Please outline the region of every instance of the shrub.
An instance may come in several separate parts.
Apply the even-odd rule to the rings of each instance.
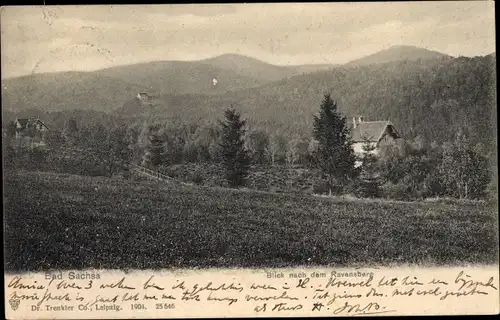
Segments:
[[[337,180],[333,179],[329,179],[325,177],[326,178],[320,178],[316,180],[313,186],[313,192],[317,194],[325,194],[340,195],[344,193],[348,190],[348,185],[344,184]]]
[[[395,200],[399,200],[406,201],[411,199],[413,195],[410,189],[407,185],[400,183],[395,184],[390,182],[383,185],[382,190],[384,197]]]
[[[313,193],[318,194],[328,194],[329,192],[329,183],[325,180],[319,180],[321,181],[316,181],[313,186]]]
[[[358,182],[354,184],[353,192],[357,197],[364,198],[377,198],[381,196],[382,192],[380,184],[380,181],[377,179],[364,179],[362,180],[358,180]]]
[[[443,181],[446,188],[446,194],[452,196],[460,198],[475,199],[485,197],[487,188],[491,180],[491,174],[488,162],[486,158],[478,153],[469,146],[457,144],[452,148],[445,150],[442,163],[440,167],[440,171],[443,177]]]
[[[193,173],[192,173],[189,180],[196,184],[201,184],[203,183],[205,179],[204,178],[200,172],[195,172]]]

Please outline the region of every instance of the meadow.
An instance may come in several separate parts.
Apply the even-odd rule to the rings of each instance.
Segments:
[[[146,269],[200,267],[279,267],[305,265],[335,266],[444,265],[485,264],[498,262],[498,215],[496,206],[483,202],[412,202],[353,200],[294,194],[284,194],[256,191],[125,180],[117,178],[89,177],[21,171],[4,176],[5,269],[11,271],[35,271],[55,269],[108,268],[133,269]]]

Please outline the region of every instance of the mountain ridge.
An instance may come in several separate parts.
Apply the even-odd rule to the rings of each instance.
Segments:
[[[453,131],[458,128],[470,129],[476,140],[481,141],[482,137],[491,137],[489,123],[484,121],[484,116],[489,114],[496,98],[494,88],[496,54],[480,57],[452,57],[394,61],[360,66],[353,68],[348,65],[284,78],[273,82],[260,84],[256,81],[255,85],[243,87],[238,90],[213,93],[197,90],[161,94],[152,107],[134,100],[138,92],[152,90],[147,85],[124,82],[119,79],[92,72],[32,75],[12,81],[2,81],[2,110],[26,110],[30,109],[47,110],[88,110],[103,111],[113,117],[125,118],[129,121],[148,120],[161,122],[174,118],[186,123],[199,123],[203,121],[218,121],[226,108],[234,106],[247,118],[250,126],[262,130],[279,131],[288,136],[310,133],[312,125],[312,117],[325,93],[330,93],[345,116],[362,115],[368,120],[392,120],[405,137],[423,136],[431,140],[453,140]],[[207,69],[228,70],[203,64]],[[441,131],[436,135],[434,128]]]
[[[236,53],[228,53],[208,58],[197,60],[159,60],[112,66],[90,71],[78,71],[74,70],[68,71],[59,71],[38,73],[2,78],[2,80],[18,79],[42,74],[53,75],[71,73],[92,73],[105,74],[109,71],[124,68],[142,67],[143,68],[149,65],[155,66],[181,64],[186,64],[197,63],[214,66],[218,66],[224,69],[238,68],[242,69],[241,64],[247,65],[251,63],[258,64],[266,68],[276,68],[283,71],[284,76],[275,76],[269,81],[275,81],[284,78],[300,74],[304,72],[311,73],[309,72],[321,71],[340,66],[346,66],[356,64],[357,61],[389,51],[398,50],[415,50],[421,52],[431,52],[439,57],[443,56],[452,57],[443,53],[414,46],[402,45],[395,45],[358,59],[353,60],[343,64],[327,63],[319,63],[291,65],[278,65],[265,62],[255,58]],[[236,65],[228,66],[228,62],[222,60],[229,60],[229,63],[238,61],[240,66]],[[489,55],[495,55],[494,51]],[[393,59],[397,61],[402,59]]]
[[[222,116],[224,109],[228,107],[236,108],[248,121],[250,128],[267,131],[278,131],[287,136],[309,134],[312,127],[312,119],[325,93],[331,93],[343,114],[349,118],[356,115],[363,115],[367,121],[385,120],[390,119],[405,138],[413,138],[419,134],[429,141],[452,141],[458,128],[466,128],[473,140],[491,142],[491,125],[484,121],[484,117],[492,112],[496,100],[494,83],[496,59],[490,55],[482,57],[419,60],[413,61],[397,61],[390,63],[361,66],[357,68],[339,67],[331,70],[296,76],[259,87],[218,95],[207,96],[198,94],[194,95],[176,96],[169,95],[161,97],[162,102],[150,109],[140,108],[124,110],[116,110],[117,115],[128,113],[133,118],[161,119],[179,118],[188,123],[198,123],[209,120],[213,123]]]
[[[45,73],[22,76],[2,80],[2,105],[4,109],[18,110],[40,108],[46,110],[89,109],[110,112],[119,108],[127,101],[136,96],[138,92],[149,92],[164,95],[231,95],[230,92],[247,92],[251,89],[254,95],[260,94],[260,90],[266,91],[267,86],[276,87],[282,83],[293,82],[296,77],[329,73],[339,69],[349,69],[354,62],[337,66],[323,65],[275,66],[256,59],[237,54],[227,54],[194,62],[178,61],[157,61],[84,72],[74,71],[55,73]],[[410,46],[394,46],[387,50],[414,50],[428,53],[429,50]],[[450,56],[438,53],[441,58]],[[385,52],[383,50],[367,57]],[[397,64],[399,60],[387,62]],[[214,85],[213,79],[217,79],[218,83]],[[496,54],[489,56],[495,58]]]
[[[196,60],[158,60],[113,66],[90,71],[59,71],[39,73],[2,78],[2,81],[32,76],[40,74],[60,74],[73,72],[84,73],[105,73],[106,71],[133,67],[144,67],[148,65],[175,64],[183,64],[198,63],[215,66],[222,66],[219,60],[237,60],[256,63],[268,67],[274,67],[282,70],[286,70],[287,76],[292,76],[300,74],[301,72],[310,72],[321,71],[340,66],[359,65],[359,62],[368,58],[389,52],[402,51],[406,52],[413,51],[417,54],[424,54],[418,58],[425,59],[431,54],[432,58],[439,57],[452,57],[452,56],[436,51],[409,45],[395,45],[385,49],[383,49],[355,60],[349,61],[343,64],[331,63],[317,63],[293,65],[280,65],[268,63],[255,58],[236,53],[228,53],[208,58]],[[403,57],[395,57],[390,61],[405,60],[409,58],[403,55]],[[223,69],[232,69],[226,65]],[[495,52],[488,54],[495,56]],[[388,61],[383,61],[378,63],[384,63]],[[270,81],[276,81],[275,78]],[[299,69],[300,71],[295,70],[293,69]]]
[[[346,66],[361,66],[365,65],[385,63],[394,61],[398,61],[407,60],[412,61],[420,59],[453,58],[452,56],[436,51],[414,46],[406,45],[396,45],[376,52],[358,59],[353,60],[343,65]]]

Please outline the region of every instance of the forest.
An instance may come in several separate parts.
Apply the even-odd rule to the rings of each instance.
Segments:
[[[268,134],[297,139],[311,136],[312,117],[324,94],[329,92],[347,118],[363,115],[366,121],[381,120],[391,120],[406,140],[412,140],[419,136],[430,143],[435,142],[439,144],[453,140],[458,129],[466,130],[472,142],[483,144],[485,149],[495,149],[496,117],[496,56],[492,54],[484,57],[473,57],[424,59],[412,61],[399,61],[363,66],[339,66],[326,70],[286,78],[257,87],[214,94],[162,94],[150,105],[139,102],[135,97],[139,88],[127,86],[117,91],[105,81],[103,87],[90,90],[79,87],[75,89],[39,86],[29,83],[30,92],[24,91],[6,92],[2,100],[3,116],[3,126],[17,117],[40,116],[51,128],[62,130],[67,120],[72,117],[80,126],[97,124],[136,127],[146,123],[172,126],[172,122],[188,126],[198,126],[202,131],[204,126],[216,125],[220,116],[228,107],[234,107],[246,118],[249,132],[264,131]],[[52,110],[53,101],[66,104],[66,109]],[[42,94],[35,93],[46,89],[53,92]],[[102,107],[94,110],[95,103],[101,103]],[[92,78],[92,83],[101,84],[98,79]]]
[[[69,119],[62,131],[50,130],[45,134],[46,148],[31,148],[13,139],[16,129],[12,122],[8,126],[4,143],[5,151],[4,163],[7,169],[23,169],[95,176],[121,176],[127,179],[134,179],[129,170],[131,164],[140,165],[161,172],[181,181],[210,186],[240,187],[277,192],[301,192],[323,194],[352,194],[356,196],[372,198],[383,197],[401,200],[447,197],[473,199],[494,197],[495,191],[492,179],[495,173],[490,150],[485,150],[482,144],[472,143],[465,130],[458,130],[453,140],[442,144],[430,143],[421,137],[411,140],[402,140],[393,145],[382,148],[379,156],[371,155],[368,142],[365,155],[355,155],[351,147],[350,128],[347,121],[329,95],[325,95],[317,115],[313,117],[314,126],[313,135],[293,139],[278,135],[270,135],[264,131],[247,131],[246,122],[234,109],[227,109],[217,124],[193,125],[172,121],[162,125],[145,123],[137,126],[110,125],[106,127],[100,123],[80,126],[75,119]],[[355,169],[355,161],[359,161],[362,165]]]
[[[42,161],[48,170],[89,175],[115,175],[131,163],[152,167],[184,181],[212,185],[225,185],[221,154],[222,120],[227,109],[235,110],[242,120],[241,143],[249,159],[246,187],[275,191],[305,191],[317,193],[332,192],[334,181],[325,181],[324,172],[317,163],[318,140],[314,133],[314,120],[326,93],[334,100],[338,115],[346,119],[342,125],[349,129],[352,116],[362,115],[367,120],[391,120],[402,137],[395,147],[383,151],[378,159],[357,159],[376,163],[371,170],[378,180],[384,194],[393,198],[451,196],[461,198],[485,197],[496,184],[496,96],[495,73],[496,56],[492,54],[484,57],[419,59],[358,66],[343,66],[290,77],[254,88],[210,94],[161,94],[149,103],[140,100],[130,93],[121,106],[110,106],[100,111],[77,105],[73,110],[43,111],[39,109],[3,109],[4,144],[8,149],[6,160],[16,166],[33,166],[40,169]],[[11,124],[15,117],[41,117],[51,130],[46,134],[47,150],[28,150],[8,146],[15,132]],[[356,180],[339,192],[344,193],[362,189]],[[161,159],[151,165],[151,156]],[[456,172],[449,172],[450,166],[458,168]],[[2,105],[6,107],[11,100],[7,99]]]

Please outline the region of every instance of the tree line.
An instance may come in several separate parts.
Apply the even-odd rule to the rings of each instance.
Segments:
[[[340,194],[350,192],[362,197],[380,197],[384,195],[401,199],[448,196],[459,198],[484,198],[492,176],[491,167],[480,145],[470,143],[463,131],[458,131],[454,141],[440,145],[427,143],[422,139],[382,147],[379,155],[373,152],[376,147],[368,141],[364,143],[362,155],[356,155],[353,151],[349,128],[346,119],[328,93],[321,103],[319,113],[313,117],[313,138],[316,143],[310,150],[308,166],[319,170],[329,193]],[[222,123],[224,133],[222,141],[223,158],[228,180],[233,181],[232,185],[244,185],[244,179],[248,172],[249,156],[242,139],[244,135],[242,128],[245,123],[234,110],[227,110],[226,121]],[[360,161],[360,166],[356,166],[356,161]]]
[[[446,59],[426,59],[414,61],[401,61],[358,67],[341,67],[290,78],[257,88],[211,96],[191,94],[182,96],[172,95],[160,96],[162,103],[155,108],[147,109],[143,107],[119,109],[116,113],[134,117],[153,115],[158,118],[181,117],[185,122],[198,123],[200,119],[211,119],[215,123],[225,109],[233,105],[245,105],[245,117],[250,130],[264,131],[271,135],[281,135],[288,137],[293,135],[310,136],[312,124],[312,115],[322,100],[322,93],[335,91],[335,97],[343,114],[349,118],[356,115],[363,115],[366,119],[381,120],[390,119],[406,139],[412,140],[420,136],[431,142],[442,144],[455,138],[456,131],[463,129],[472,143],[482,143],[488,148],[495,148],[496,91],[495,80],[496,58],[489,56],[470,58],[465,57]]]
[[[248,130],[248,124],[234,108],[225,110],[223,120],[216,123],[186,124],[179,120],[166,123],[105,126],[101,124],[87,125],[80,128],[74,119],[69,119],[62,131],[52,130],[45,134],[48,151],[25,148],[15,148],[6,143],[6,166],[29,166],[33,169],[40,169],[42,163],[50,170],[89,175],[113,175],[121,172],[132,163],[161,171],[173,165],[186,163],[215,164],[221,167],[227,185],[231,187],[245,186],[247,177],[254,167],[261,168],[279,166],[292,169],[301,168],[317,172],[317,179],[322,187],[316,191],[332,194],[352,193],[361,197],[388,197],[400,199],[445,196],[461,198],[480,198],[485,196],[492,176],[488,155],[480,144],[472,144],[464,131],[457,131],[455,140],[444,144],[428,143],[422,137],[382,148],[378,154],[373,153],[374,146],[366,142],[363,155],[356,155],[353,150],[349,124],[330,95],[326,93],[313,120],[312,136],[287,137],[276,133],[270,134],[261,130]],[[12,137],[16,130],[9,124],[6,135]]]
[[[310,139],[312,124],[312,115],[322,99],[321,93],[335,91],[335,98],[345,116],[363,115],[366,119],[381,120],[390,119],[406,139],[413,140],[421,136],[427,141],[441,144],[455,139],[456,131],[463,129],[472,144],[482,143],[486,150],[496,148],[496,88],[495,84],[496,56],[490,55],[485,57],[437,59],[425,59],[413,61],[401,61],[358,67],[338,67],[331,70],[302,75],[274,82],[262,87],[207,96],[202,94],[172,95],[161,95],[158,99],[159,106],[145,108],[132,94],[127,98],[128,91],[136,93],[135,89],[128,89],[118,96],[105,94],[98,101],[108,113],[89,110],[95,104],[86,99],[76,99],[70,91],[53,90],[59,102],[64,101],[66,105],[63,109],[72,108],[76,110],[46,113],[40,110],[25,110],[26,107],[36,108],[53,103],[40,103],[39,95],[15,93],[20,97],[30,100],[4,101],[4,111],[10,108],[25,111],[13,113],[5,112],[3,119],[12,119],[16,116],[39,116],[53,127],[62,130],[68,118],[73,117],[81,127],[99,122],[106,126],[125,125],[141,126],[143,120],[158,119],[166,123],[173,118],[180,118],[184,124],[200,125],[200,119],[210,119],[210,123],[217,128],[217,121],[230,105],[244,105],[248,136],[256,131],[256,139],[262,131],[278,150],[284,136],[288,141],[292,136],[302,143]],[[286,161],[286,152],[272,152],[274,156]],[[45,93],[41,90],[44,99],[50,98]],[[265,155],[266,161],[272,155]]]

